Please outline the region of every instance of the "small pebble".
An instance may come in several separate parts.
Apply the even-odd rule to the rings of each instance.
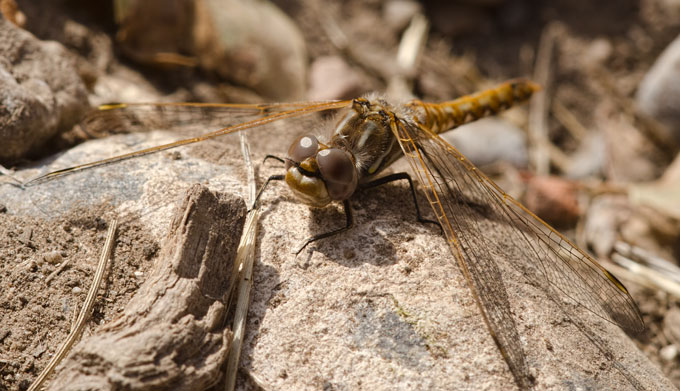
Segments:
[[[72,293],[77,294],[82,292],[82,288],[81,288],[77,286],[76,286],[72,288]]]
[[[558,177],[550,176],[534,176],[528,179],[525,200],[527,207],[543,219],[554,225],[562,227],[575,225],[581,213],[578,201],[578,184]]]
[[[139,271],[135,271],[134,274],[135,277],[141,277],[143,276],[143,272]]]
[[[33,231],[30,228],[25,231],[21,232],[17,238],[20,242],[26,245],[27,245],[31,242],[32,238]]]
[[[29,260],[25,262],[25,270],[28,272],[35,272],[37,269],[37,264],[35,260],[31,259],[29,259]]]
[[[660,357],[664,360],[668,362],[670,362],[674,360],[678,357],[679,351],[677,346],[673,344],[661,348],[660,353]]]
[[[57,264],[61,262],[63,258],[60,252],[55,250],[47,253],[43,255],[43,259],[48,263],[53,264]]]

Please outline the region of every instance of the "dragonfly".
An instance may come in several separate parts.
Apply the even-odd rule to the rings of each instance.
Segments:
[[[113,127],[117,125],[131,129],[166,125],[178,119],[170,113],[182,113],[184,122],[203,121],[217,108],[234,119],[255,117],[205,134],[47,173],[27,182],[24,186],[31,186],[81,171],[280,122],[306,118],[315,113],[338,111],[337,122],[329,122],[330,139],[320,139],[310,133],[293,141],[285,158],[278,159],[285,164],[285,174],[270,176],[259,195],[271,181],[285,181],[299,200],[313,207],[321,208],[333,204],[343,204],[347,224],[339,229],[319,234],[304,241],[299,250],[316,241],[349,230],[353,225],[351,199],[359,189],[370,188],[397,180],[405,180],[409,182],[419,221],[431,222],[421,218],[411,177],[404,173],[383,175],[385,169],[402,157],[406,159],[423,190],[450,249],[451,259],[459,268],[481,314],[484,323],[520,389],[532,389],[532,379],[508,298],[501,265],[506,265],[520,272],[528,282],[542,287],[552,296],[562,298],[631,333],[640,333],[645,326],[638,308],[625,286],[594,259],[504,191],[440,135],[462,125],[496,113],[528,100],[540,88],[527,79],[513,79],[493,88],[445,102],[427,103],[418,100],[397,104],[377,95],[341,101],[248,105],[189,103],[125,104],[119,103],[103,105],[87,121]],[[480,218],[500,222],[508,239],[501,244],[486,240]],[[503,246],[514,246],[517,251],[509,251]],[[211,120],[219,124],[220,116]]]

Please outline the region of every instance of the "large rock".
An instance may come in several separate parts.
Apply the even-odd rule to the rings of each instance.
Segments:
[[[72,59],[62,45],[56,42],[40,41],[27,31],[19,28],[0,16],[0,138],[2,142],[0,149],[0,161],[9,161],[19,159],[32,149],[41,146],[58,132],[70,129],[88,108],[87,92],[83,82],[77,73]]]
[[[209,0],[192,1],[188,0],[123,1],[118,9],[121,24],[118,38],[126,55],[138,61],[157,66],[166,67],[175,65],[198,66],[233,83],[253,90],[270,101],[287,101],[300,100],[304,97],[308,59],[304,40],[297,26],[280,10],[269,1]]]

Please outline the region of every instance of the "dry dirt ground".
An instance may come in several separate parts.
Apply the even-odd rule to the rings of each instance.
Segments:
[[[632,101],[637,86],[663,49],[680,33],[680,14],[669,14],[669,3],[662,0],[622,0],[614,2],[572,1],[514,1],[493,0],[481,2],[424,1],[420,6],[432,24],[427,45],[415,73],[407,75],[413,94],[425,100],[449,99],[518,75],[534,76],[538,46],[551,25],[554,30],[550,84],[546,87],[552,97],[569,110],[585,129],[602,126],[602,117],[621,122],[619,115]],[[74,316],[85,294],[107,229],[107,208],[74,210],[59,219],[18,217],[6,212],[0,202],[0,389],[25,390],[50,358],[50,354],[69,332]],[[214,72],[191,68],[156,67],[153,63],[139,64],[116,44],[112,7],[99,8],[89,2],[65,1],[18,2],[27,19],[24,27],[39,38],[59,41],[76,55],[80,74],[91,88],[104,75],[140,83],[147,96],[187,100],[267,101],[247,87],[221,80]],[[359,80],[342,91],[346,94],[360,94],[371,90],[384,91],[394,74],[395,48],[408,21],[386,15],[390,1],[362,1],[300,2],[281,0],[275,2],[302,31],[310,63],[328,55],[342,58]],[[116,251],[86,334],[117,316],[141,283],[159,247],[158,240],[132,221],[119,231]],[[624,281],[641,307],[648,330],[635,340],[639,347],[679,387],[680,383],[679,359],[664,360],[658,352],[669,344],[667,311],[678,308],[678,298]],[[550,141],[568,154],[577,150],[578,142],[553,115],[547,122]],[[89,137],[76,130],[62,135],[39,153],[46,156]],[[662,173],[671,159],[659,154],[646,177],[632,180],[651,180]],[[607,179],[629,180],[624,169],[609,167],[598,174]],[[332,22],[344,33],[349,47],[339,47],[332,37]],[[678,247],[661,246],[671,260],[678,263]],[[572,234],[579,223],[571,221],[564,229]],[[553,164],[550,172],[560,176],[560,168]],[[116,259],[135,259],[138,263],[120,262]],[[624,151],[618,151],[619,161],[626,160]],[[30,163],[28,159],[14,163],[20,166]],[[635,117],[625,117],[623,121],[635,122]],[[68,259],[68,267],[59,268]]]

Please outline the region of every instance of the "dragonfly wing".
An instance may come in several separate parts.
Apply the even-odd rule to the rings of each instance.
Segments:
[[[428,198],[441,224],[453,254],[471,288],[489,329],[520,386],[528,374],[526,363],[510,308],[499,265],[515,268],[530,284],[543,287],[552,299],[564,297],[605,319],[631,332],[641,331],[644,327],[638,308],[622,284],[594,260],[504,192],[452,146],[438,136],[409,122],[400,121],[393,129],[410,164],[424,187]],[[485,239],[484,220],[503,230],[504,241],[499,243]]]
[[[145,132],[118,135],[104,139],[90,141],[72,149],[41,166],[39,170],[47,173],[36,176],[36,169],[27,169],[20,176],[33,179],[23,181],[24,195],[32,200],[27,207],[37,207],[41,214],[54,215],[74,207],[94,206],[105,203],[111,206],[127,205],[132,200],[137,200],[149,191],[167,186],[173,188],[153,194],[172,193],[193,182],[213,183],[226,174],[220,161],[239,160],[240,153],[229,134],[246,130],[252,137],[251,146],[261,153],[285,154],[288,147],[287,143],[302,131],[318,127],[320,120],[319,111],[343,108],[349,101],[313,103],[291,107],[287,105],[270,105],[273,109],[265,116],[243,121],[247,116],[236,118],[231,126],[212,119],[204,110],[205,106],[239,112],[245,108],[253,114],[256,108],[250,105],[173,105],[172,109],[194,118],[193,126],[200,128],[202,134],[189,138],[182,132],[166,132],[162,122],[156,125],[152,122],[143,122],[151,117],[143,115],[145,110],[156,110],[158,105],[120,105],[100,111],[109,115],[108,120],[101,123],[112,125],[137,118],[133,123]],[[223,135],[221,142],[201,143],[199,148],[185,148],[181,152],[200,159],[182,158],[182,154],[159,154],[160,151],[206,141]],[[131,211],[141,215],[148,209]],[[70,195],[65,195],[64,189],[69,189]],[[168,126],[175,131],[179,129],[175,126]],[[53,197],[56,193],[64,197]]]
[[[321,102],[280,103],[258,104],[196,103],[114,103],[101,105],[90,112],[81,123],[86,132],[97,135],[101,133],[108,134],[114,133],[147,131],[151,129],[162,129],[170,131],[185,130],[192,131],[197,130],[205,132],[235,125],[241,123],[282,113],[299,111],[308,112],[315,107],[319,109],[315,111],[324,110],[338,103],[333,101]]]
[[[196,143],[245,130],[279,124],[286,118],[289,124],[291,119],[312,121],[310,114],[328,110],[340,109],[349,105],[352,101],[331,101],[329,102],[313,102],[306,104],[297,104],[291,109],[290,104],[258,105],[174,104],[115,104],[100,106],[99,110],[85,119],[86,124],[102,128],[121,127],[130,131],[157,129],[172,130],[185,129],[189,126],[196,130],[201,129],[198,135],[168,143],[123,154],[50,172],[24,183],[25,186],[31,186],[77,172],[101,166],[108,165],[178,147]],[[221,121],[212,118],[205,110],[215,110],[219,108],[226,112]],[[242,113],[243,117],[230,117],[234,122],[227,121],[227,113]],[[270,111],[261,111],[259,115],[255,115],[255,110],[266,106]],[[177,116],[185,116],[184,121]],[[178,122],[173,122],[173,118]]]

